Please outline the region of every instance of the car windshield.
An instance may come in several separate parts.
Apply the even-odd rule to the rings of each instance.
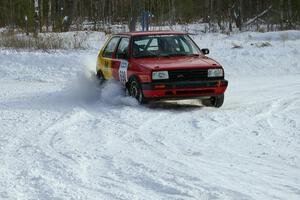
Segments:
[[[193,56],[201,54],[200,50],[190,38],[189,36],[185,35],[151,35],[149,36],[138,36],[133,38],[133,57],[138,58],[152,57],[177,56]]]

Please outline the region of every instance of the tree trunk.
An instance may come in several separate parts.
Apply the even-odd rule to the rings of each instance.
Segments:
[[[39,0],[34,0],[34,7],[35,11],[34,18],[34,36],[36,37],[38,33],[39,27]]]
[[[51,24],[52,18],[51,20],[52,12],[51,14],[52,10],[52,2],[51,1],[53,0],[48,0],[48,13],[47,18],[46,29],[48,33],[49,29],[49,25],[51,25]]]
[[[139,8],[140,10],[139,4],[139,0],[131,0],[131,11],[129,19],[129,29],[131,32],[136,30],[136,26],[137,20],[139,13]]]
[[[293,15],[292,10],[292,5],[291,0],[288,0],[288,28],[291,29],[293,28],[293,23],[292,25],[293,21],[292,23],[293,18],[292,20]]]
[[[9,4],[10,8],[10,23],[9,24],[11,29],[13,30],[14,28],[14,13],[12,0],[10,0],[10,6]]]
[[[243,9],[243,0],[238,0],[240,1],[239,4],[239,16],[240,20],[239,18],[240,23],[239,30],[242,31],[243,25],[243,14],[244,16]]]
[[[39,8],[40,12],[39,23],[40,24],[39,29],[40,27],[40,32],[42,32],[43,24],[44,26],[43,19],[43,0],[40,0],[40,6],[39,4],[40,10]]]
[[[284,1],[282,0],[280,0],[280,22],[281,30],[285,29],[284,28]]]
[[[64,31],[69,31],[71,25],[74,17],[76,13],[77,10],[78,0],[68,0],[68,3],[66,7],[66,16],[64,18]]]

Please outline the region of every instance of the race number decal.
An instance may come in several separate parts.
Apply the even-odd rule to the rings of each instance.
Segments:
[[[128,63],[129,62],[125,61],[122,60],[120,64],[119,71],[119,79],[121,83],[125,85],[128,80],[127,79],[127,75]]]

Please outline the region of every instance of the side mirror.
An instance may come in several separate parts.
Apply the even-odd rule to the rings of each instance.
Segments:
[[[205,55],[209,54],[210,53],[209,49],[205,48],[200,50],[202,51],[201,52]]]

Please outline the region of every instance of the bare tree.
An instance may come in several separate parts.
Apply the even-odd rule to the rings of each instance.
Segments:
[[[48,33],[49,29],[49,25],[51,24],[52,20],[52,0],[48,0],[48,11],[46,23],[46,30]]]
[[[39,0],[34,0],[34,12],[35,10],[34,15],[34,20],[35,18],[34,23],[34,35],[37,36],[39,28]]]
[[[39,0],[41,1],[38,3],[40,3],[39,6],[40,9],[39,10],[40,15],[39,18],[39,24],[40,32],[44,31],[42,29],[44,24],[43,21],[43,0]]]
[[[131,9],[130,13],[131,11],[129,18],[129,29],[130,31],[134,31],[136,30],[136,26],[137,20],[139,13],[139,0],[133,0],[129,1],[131,2]]]
[[[87,28],[82,26],[82,22],[86,20],[93,23],[91,27],[95,30],[106,28],[115,23],[120,23],[128,25],[130,31],[134,31],[142,11],[150,11],[154,16],[150,23],[156,26],[169,25],[170,29],[175,22],[184,24],[198,22],[204,22],[208,23],[211,31],[217,31],[220,29],[227,31],[227,29],[232,30],[235,26],[241,30],[246,30],[256,25],[257,30],[262,27],[261,24],[270,25],[276,29],[276,27],[281,29],[300,28],[300,4],[299,0],[267,0],[265,1],[259,0],[170,0],[5,0],[0,0],[0,27],[20,28],[20,30],[25,30],[26,24],[23,17],[28,16],[28,30],[36,32],[41,31],[45,24],[48,32],[51,26],[53,31],[69,31],[76,18],[77,29]],[[271,10],[265,13],[264,11],[268,9],[271,5],[273,6]]]
[[[63,19],[64,29],[64,31],[69,31],[71,25],[74,17],[76,13],[77,10],[78,0],[67,0],[66,3],[67,3],[66,8],[65,14],[66,12],[66,14]]]
[[[281,6],[280,13],[280,22],[281,30],[283,30],[284,26],[284,8],[283,10],[284,6],[284,1],[282,0],[280,0],[280,8]]]

